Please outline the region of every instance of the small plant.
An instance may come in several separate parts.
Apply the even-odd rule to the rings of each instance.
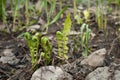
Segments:
[[[81,39],[80,37],[81,45],[82,49],[84,49],[84,57],[87,57],[88,53],[88,49],[89,51],[88,47],[90,36],[91,30],[89,29],[87,24],[82,24],[81,29],[80,27],[81,36],[80,34]],[[85,29],[85,33],[84,31]]]
[[[27,32],[23,34],[24,37],[27,42],[30,52],[31,60],[32,65],[35,65],[38,60],[39,55],[38,57],[38,55],[40,42],[39,39],[40,34],[38,33],[37,33],[34,35],[32,35],[28,32]]]
[[[61,31],[63,32],[57,31],[56,35],[58,47],[58,56],[64,59],[68,59],[67,52],[68,54],[68,49],[67,45],[68,41],[68,37],[71,27],[71,23],[70,14],[68,14],[64,24],[64,29]]]
[[[41,52],[41,58],[42,56],[45,60],[45,64],[49,64],[50,62],[51,55],[52,51],[52,47],[51,43],[50,43],[48,38],[47,37],[43,37],[42,36],[41,41],[40,43],[42,48],[43,48],[43,52]]]

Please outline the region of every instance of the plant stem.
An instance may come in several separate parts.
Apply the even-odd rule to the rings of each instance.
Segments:
[[[25,15],[26,13],[26,26],[30,25],[29,24],[29,12],[28,8],[29,4],[29,0],[26,0],[26,5],[25,6],[26,10]]]

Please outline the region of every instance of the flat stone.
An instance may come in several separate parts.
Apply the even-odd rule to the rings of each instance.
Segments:
[[[85,59],[81,61],[81,65],[85,65],[83,64],[89,65],[94,67],[101,66],[103,65],[106,53],[107,52],[105,48],[101,49],[100,49],[92,53]]]
[[[65,72],[59,67],[49,66],[45,66],[47,67],[42,67],[36,70],[33,74],[31,80],[73,80],[71,75],[66,72]]]

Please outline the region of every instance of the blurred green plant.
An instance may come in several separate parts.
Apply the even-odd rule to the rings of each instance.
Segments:
[[[50,43],[48,38],[46,37],[42,37],[41,40],[40,44],[43,49],[43,52],[41,52],[41,58],[42,56],[45,60],[45,63],[46,65],[50,63],[51,55],[52,51],[52,47],[51,43]]]
[[[81,4],[81,1],[79,0],[73,0],[73,4],[74,12],[74,18],[77,22],[77,24],[82,24],[83,22],[83,18],[82,20],[81,15],[79,11],[78,13],[77,4],[77,3]]]
[[[90,37],[91,30],[89,29],[87,24],[82,24],[81,29],[80,27],[81,36],[80,34],[81,39],[80,37],[81,46],[84,51],[83,57],[84,55],[85,59],[88,55],[88,53],[89,47],[88,49]],[[84,31],[85,31],[85,32],[84,33]]]
[[[119,7],[120,5],[120,0],[108,0],[109,3],[114,3],[118,5]]]
[[[75,20],[75,16],[77,15],[77,1],[75,0],[73,0],[73,4],[74,12],[74,18]]]
[[[63,2],[62,0],[58,0],[60,1],[60,10],[62,10]]]
[[[96,10],[96,21],[98,25],[99,30],[106,30],[107,26],[107,21],[105,13],[104,15],[105,10],[104,12],[104,7],[103,7],[105,3],[105,1],[103,0],[96,0],[96,7],[97,5]]]
[[[49,1],[49,5],[50,4],[48,7],[48,1],[47,0],[43,0],[43,2],[42,0],[40,4],[41,4],[40,10],[42,10],[42,8],[45,8],[45,12],[47,17],[47,24],[44,25],[44,29],[46,29],[46,33],[48,31],[48,27],[52,24],[56,22],[65,11],[67,8],[68,7],[66,7],[62,9],[57,13],[55,17],[53,17],[54,15],[53,16],[56,6],[56,0]],[[51,21],[51,19],[52,19],[52,20]]]
[[[58,31],[56,33],[57,42],[58,46],[58,55],[59,57],[64,59],[68,59],[67,52],[68,54],[68,49],[67,45],[68,41],[68,37],[71,27],[72,22],[71,21],[70,14],[68,14],[66,19],[64,23],[64,30],[63,28],[62,32]]]
[[[11,0],[11,4],[13,13],[12,12],[13,18],[13,24],[15,25],[17,19],[19,15],[19,0],[14,0],[16,1]],[[19,19],[18,18],[18,20],[19,20]]]
[[[3,18],[1,18],[5,24],[6,23],[7,23],[6,17],[7,15],[6,8],[5,3],[6,5],[6,0],[0,0],[0,16]]]
[[[10,4],[9,2],[12,13],[13,21],[13,27],[11,29],[12,32],[16,32],[22,29],[22,26],[21,28],[22,24],[21,17],[20,9],[23,8],[24,4],[25,6],[25,0],[19,0],[21,1],[17,0],[10,0]]]
[[[86,24],[89,20],[90,14],[89,10],[84,10],[83,12]]]

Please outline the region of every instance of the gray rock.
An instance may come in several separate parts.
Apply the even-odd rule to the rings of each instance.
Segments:
[[[65,72],[59,67],[49,66],[45,66],[47,67],[42,67],[35,71],[32,76],[31,80],[73,80],[71,75]]]
[[[94,71],[89,74],[88,75],[85,79],[86,80],[108,80],[109,77],[112,73],[107,70],[110,68],[106,67],[101,67],[99,68],[98,68]]]
[[[17,59],[13,52],[12,53],[13,49],[6,49],[4,50],[3,50],[1,54],[2,54],[0,58],[0,62],[5,63],[13,64],[17,64],[20,60],[21,59]]]
[[[120,71],[118,70],[116,70],[114,76],[115,80],[120,80]]]
[[[88,65],[95,67],[103,65],[106,53],[107,52],[105,48],[101,49],[100,49],[90,54],[87,58],[82,61],[81,60],[81,65],[87,64]]]
[[[13,64],[17,64],[20,60],[18,59],[14,56],[9,56],[11,57],[7,56],[3,56],[0,58],[0,62],[5,63]]]
[[[96,70],[87,75],[87,77],[85,78],[85,80],[120,80],[120,71],[119,70],[114,70],[114,72],[113,71],[111,72],[109,71],[109,67],[101,67],[96,69]],[[115,73],[113,74],[113,73]],[[112,76],[112,77],[111,77]]]

